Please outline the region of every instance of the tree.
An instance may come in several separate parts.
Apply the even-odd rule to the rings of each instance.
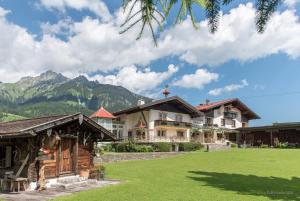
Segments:
[[[175,24],[179,23],[189,15],[194,27],[197,28],[197,24],[194,15],[193,6],[197,6],[201,8],[205,11],[206,17],[208,21],[208,25],[211,33],[215,33],[217,31],[221,6],[225,6],[230,4],[233,0],[123,0],[123,7],[128,13],[123,24],[120,26],[124,28],[120,33],[124,33],[141,22],[142,24],[140,31],[137,36],[137,40],[141,38],[145,28],[145,26],[149,26],[151,31],[154,42],[157,45],[156,37],[154,29],[154,24],[158,25],[161,31],[163,29],[164,25],[163,25],[172,10],[176,4],[180,4],[180,7],[178,11],[177,16],[175,19]],[[263,33],[265,29],[267,23],[270,18],[277,8],[281,1],[279,0],[257,0],[256,6],[257,10],[256,17],[256,23],[258,33]],[[137,11],[134,10],[138,7]]]

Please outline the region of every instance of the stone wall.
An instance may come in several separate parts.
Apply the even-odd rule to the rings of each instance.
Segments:
[[[143,160],[159,158],[174,156],[182,154],[184,154],[184,152],[150,152],[152,153],[146,152],[148,153],[106,153],[102,156],[101,157],[97,157],[94,159],[94,163],[99,163],[103,162],[108,163],[121,161],[138,160]]]
[[[229,144],[221,144],[211,143],[213,144],[208,144],[204,145],[207,151],[210,152],[216,151],[227,150],[231,149],[231,145]]]

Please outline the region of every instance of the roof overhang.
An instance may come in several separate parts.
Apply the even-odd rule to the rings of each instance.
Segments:
[[[177,96],[173,96],[168,98],[162,99],[148,103],[129,108],[113,113],[114,116],[119,116],[125,114],[129,114],[141,111],[150,109],[158,105],[166,104],[171,103],[176,104],[186,111],[186,113],[190,114],[193,117],[197,117],[201,116],[202,113],[196,109],[196,108]]]
[[[0,139],[9,138],[20,138],[33,137],[37,135],[41,132],[49,129],[63,125],[70,122],[78,120],[81,125],[84,124],[90,127],[96,131],[96,134],[99,134],[99,138],[100,136],[102,141],[115,141],[116,139],[112,136],[111,132],[106,129],[92,120],[86,116],[80,113],[72,115],[66,116],[50,121],[20,130],[18,132],[14,132],[8,133],[10,132],[4,133],[0,133]]]

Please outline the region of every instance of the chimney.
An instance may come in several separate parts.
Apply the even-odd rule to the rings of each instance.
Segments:
[[[206,98],[205,103],[207,106],[210,102],[210,100],[208,99],[207,100]]]
[[[139,99],[137,104],[138,106],[146,104],[145,103],[145,101],[143,99]]]

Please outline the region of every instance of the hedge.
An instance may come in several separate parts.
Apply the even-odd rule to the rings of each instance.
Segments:
[[[188,151],[186,152],[190,151],[194,151],[199,150],[204,146],[199,143],[192,143],[188,142],[186,143],[179,143],[179,151]]]

